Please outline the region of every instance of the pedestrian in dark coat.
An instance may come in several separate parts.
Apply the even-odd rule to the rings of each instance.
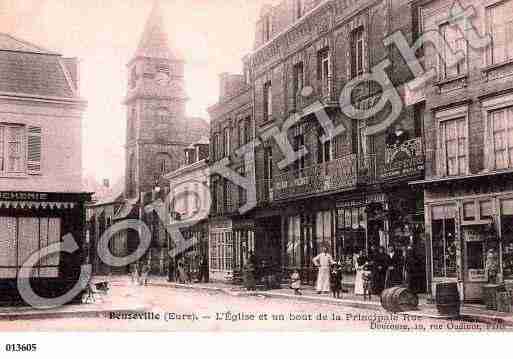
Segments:
[[[379,296],[385,287],[386,275],[388,267],[388,260],[387,256],[383,247],[379,247],[378,251],[374,257],[373,268],[373,293]]]
[[[332,265],[332,266],[330,274],[330,288],[334,298],[340,298],[342,289],[342,277],[343,279],[342,267],[339,262]]]
[[[398,286],[402,284],[403,280],[402,273],[403,275],[403,258],[401,252],[396,250],[394,246],[390,246],[388,254],[386,259],[387,263],[387,267],[385,288],[393,287],[394,286]]]

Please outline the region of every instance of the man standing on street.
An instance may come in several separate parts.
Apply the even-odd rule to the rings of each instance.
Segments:
[[[318,294],[324,293],[328,293],[330,290],[330,266],[335,263],[330,254],[327,253],[327,249],[325,245],[322,248],[322,252],[312,260],[315,266],[319,267],[317,280],[317,284],[316,288]]]

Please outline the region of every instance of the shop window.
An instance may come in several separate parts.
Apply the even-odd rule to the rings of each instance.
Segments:
[[[510,199],[502,201],[501,206],[501,232],[502,250],[503,256],[502,261],[503,273],[504,279],[513,279],[513,199]]]
[[[481,201],[480,203],[479,201],[480,209],[480,218],[483,220],[490,219],[490,221],[493,217],[493,202],[491,201]]]
[[[463,208],[464,220],[467,221],[472,221],[476,219],[475,212],[475,203],[473,202],[463,203]]]
[[[440,218],[441,216],[437,215],[437,209],[434,209],[432,225],[432,245],[433,251],[432,255],[433,259],[433,277],[446,277],[451,278],[457,276],[457,244],[455,220],[454,218]]]
[[[291,267],[298,267],[301,265],[300,242],[301,220],[299,216],[292,216],[294,217],[289,217],[288,222],[287,245],[287,251],[288,265]]]
[[[321,246],[328,246],[328,248],[332,248],[332,220],[330,211],[325,211],[323,212],[318,212],[316,219],[316,235],[317,243]],[[332,250],[329,250],[328,253],[333,252]]]
[[[30,256],[40,248],[44,248],[55,243],[60,242],[61,238],[61,218],[45,218],[23,217],[19,218],[11,217],[0,217],[0,246],[0,279],[12,279],[16,278],[23,265]],[[54,278],[58,277],[60,257],[58,253],[42,258],[34,267],[30,277],[37,277]]]

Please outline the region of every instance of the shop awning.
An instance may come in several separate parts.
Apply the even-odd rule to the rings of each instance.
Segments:
[[[0,208],[26,209],[71,209],[75,207],[77,203],[69,202],[47,202],[25,201],[0,201]]]
[[[416,185],[432,185],[440,183],[444,183],[451,182],[467,180],[481,180],[485,177],[498,176],[505,175],[509,175],[513,174],[513,170],[509,169],[505,170],[484,172],[468,175],[464,175],[447,177],[435,178],[415,181],[409,182],[409,185],[415,186]]]

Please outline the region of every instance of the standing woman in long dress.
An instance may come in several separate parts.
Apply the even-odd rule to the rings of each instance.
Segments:
[[[318,294],[325,293],[329,293],[330,289],[330,266],[335,263],[330,254],[328,254],[326,246],[322,246],[322,252],[312,260],[315,266],[319,267],[317,279],[317,283],[316,288]]]
[[[367,262],[368,261],[366,256],[364,255],[363,250],[360,250],[356,257],[355,264],[356,271],[355,284],[354,291],[355,295],[363,295],[364,293],[363,276],[363,268],[364,266]]]

